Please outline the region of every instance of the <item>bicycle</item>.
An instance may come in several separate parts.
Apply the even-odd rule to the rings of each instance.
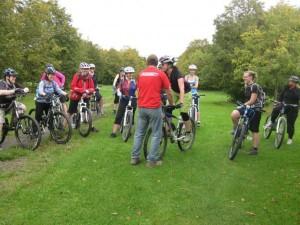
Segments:
[[[96,114],[97,117],[101,115],[101,110],[99,104],[98,100],[97,102],[96,92],[94,92],[91,98],[90,103],[90,110],[91,112]],[[96,90],[99,90],[99,88],[96,88]]]
[[[191,122],[191,128],[190,133],[186,131],[185,123],[180,115],[179,117],[172,115],[173,110],[181,108],[181,104],[173,106],[171,105],[166,106],[162,106],[163,114],[162,118],[163,122],[162,131],[162,137],[160,142],[159,157],[162,160],[166,151],[168,139],[173,143],[177,142],[179,149],[183,152],[187,151],[191,149],[195,140],[196,134],[196,128],[195,123],[192,119],[188,120]],[[151,142],[151,137],[152,131],[150,127],[147,131],[145,136],[143,149],[144,151],[144,157],[147,159],[149,147],[149,142]],[[173,119],[177,120],[177,127],[171,120]]]
[[[269,139],[271,135],[272,131],[275,131],[275,135],[274,146],[278,150],[281,146],[283,142],[286,130],[287,124],[287,120],[285,112],[286,107],[293,107],[298,108],[299,106],[295,104],[287,104],[283,102],[282,103],[277,101],[271,100],[273,103],[278,104],[282,104],[282,107],[277,118],[276,119],[274,123],[272,123],[270,114],[268,117],[267,116],[264,126],[264,137],[265,139]],[[268,125],[273,124],[270,126]]]
[[[243,103],[237,102],[238,106],[243,107],[245,108],[243,115],[241,115],[237,126],[234,132],[233,137],[231,148],[230,148],[228,156],[230,160],[234,160],[238,152],[242,147],[243,142],[244,140],[247,136],[250,122],[254,115],[256,110],[260,109],[260,111],[264,112],[263,111],[262,109],[256,107],[252,107],[243,105]]]
[[[130,96],[129,99],[129,101],[126,107],[125,114],[124,112],[124,117],[123,117],[120,129],[122,136],[123,141],[126,142],[127,142],[131,134],[131,130],[133,125],[133,114],[134,108],[132,104],[132,101],[137,99],[136,97]]]
[[[78,109],[76,114],[75,112],[72,116],[72,121],[74,125],[74,129],[78,129],[79,133],[82,137],[86,137],[90,134],[92,127],[92,114],[89,108],[88,107],[88,103],[84,100],[86,96],[83,95],[80,100],[78,104]]]
[[[191,103],[189,111],[189,113],[188,113],[191,119],[195,122],[199,121],[198,120],[199,105],[198,104],[199,99],[201,96],[205,96],[205,94],[199,94],[201,95],[195,94],[193,94],[192,97]]]
[[[71,123],[68,117],[63,111],[62,103],[60,101],[60,97],[57,95],[53,94],[48,96],[47,97],[50,102],[50,110],[49,108],[47,115],[44,111],[40,122],[40,126],[43,134],[47,133],[46,132],[46,128],[49,130],[51,138],[58,144],[66,144],[71,138],[72,134],[72,130]],[[36,109],[32,109],[29,111],[29,115],[34,115],[32,114],[36,112]]]
[[[9,107],[5,110],[5,114],[12,112],[10,124],[8,118],[5,118],[5,123],[3,124],[0,142],[1,145],[5,140],[6,136],[7,136],[9,131],[15,131],[15,136],[17,141],[21,146],[21,147],[26,149],[33,150],[37,149],[40,144],[41,140],[41,131],[39,126],[36,120],[25,114],[24,109],[20,105],[20,103],[15,100],[13,100]],[[25,93],[16,93],[17,97],[21,97],[25,95]]]

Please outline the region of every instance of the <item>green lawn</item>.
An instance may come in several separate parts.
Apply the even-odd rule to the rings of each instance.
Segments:
[[[227,103],[225,94],[215,92],[205,92],[207,96],[202,98],[202,127],[197,130],[197,139],[192,150],[185,153],[180,152],[175,144],[169,144],[163,166],[158,168],[150,169],[145,167],[145,162],[135,168],[129,165],[132,138],[128,143],[122,143],[121,138],[113,139],[109,137],[113,120],[110,107],[106,109],[106,117],[94,122],[101,132],[82,139],[75,131],[71,142],[66,145],[56,145],[48,139],[35,153],[14,148],[0,152],[0,224],[38,224],[101,224],[181,225],[257,224],[262,225],[277,225],[300,224],[300,143],[299,136],[300,122],[297,123],[297,131],[295,144],[291,146],[284,144],[281,150],[274,150],[272,143],[274,136],[268,141],[262,140],[260,152],[257,157],[248,156],[246,151],[251,147],[248,141],[234,162],[227,160],[227,153],[231,140],[231,122],[229,116],[234,104]],[[107,105],[112,101],[111,91],[109,87],[103,87]]]

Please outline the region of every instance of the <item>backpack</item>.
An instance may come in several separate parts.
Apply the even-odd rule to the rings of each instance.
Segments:
[[[259,84],[255,83],[254,82],[251,86],[251,93],[252,91],[253,85],[255,84],[258,88],[258,96],[257,103],[256,103],[259,107],[263,108],[265,106],[266,98],[266,94],[263,89]]]

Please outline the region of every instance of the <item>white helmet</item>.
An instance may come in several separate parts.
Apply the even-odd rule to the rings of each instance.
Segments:
[[[189,70],[197,70],[197,66],[193,64],[189,65]]]
[[[95,68],[95,64],[90,64],[90,68]]]
[[[125,73],[134,73],[135,71],[133,67],[127,66],[129,67],[125,67],[124,70]]]
[[[80,69],[90,69],[90,64],[89,64],[85,62],[81,62],[80,65]]]

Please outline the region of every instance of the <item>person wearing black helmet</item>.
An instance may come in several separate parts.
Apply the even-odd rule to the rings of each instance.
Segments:
[[[298,107],[287,107],[286,106],[285,111],[287,118],[287,127],[288,139],[287,144],[289,145],[293,143],[293,139],[295,131],[295,123],[297,119],[298,115],[300,97],[300,93],[299,84],[300,80],[299,77],[295,76],[291,76],[288,81],[288,85],[284,87],[284,88],[280,95],[279,94],[278,102],[284,102],[285,104],[298,105]],[[283,106],[282,104],[277,104],[274,108],[272,112],[271,119],[272,123],[265,125],[268,126],[272,126],[279,114]]]
[[[5,112],[12,102],[16,97],[16,92],[19,92],[28,93],[29,91],[28,87],[24,88],[20,85],[16,83],[17,74],[15,70],[10,68],[8,68],[4,70],[3,75],[4,75],[3,80],[0,80],[0,137],[1,135],[3,125],[5,122]],[[26,109],[25,105],[19,102],[19,106],[25,111]]]

